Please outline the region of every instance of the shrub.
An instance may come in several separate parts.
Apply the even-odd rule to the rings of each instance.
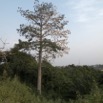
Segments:
[[[35,93],[30,89],[32,88],[30,88],[24,84],[20,83],[16,77],[15,79],[11,80],[8,79],[0,82],[0,103],[60,103],[59,101],[55,101],[55,102],[51,100],[48,101],[48,100],[43,97],[36,96]]]

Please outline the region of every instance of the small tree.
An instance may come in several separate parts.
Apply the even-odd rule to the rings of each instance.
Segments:
[[[3,73],[3,78],[7,77],[8,74],[7,73],[8,66],[7,65],[7,53],[4,51],[3,51],[5,48],[6,44],[9,44],[5,42],[7,41],[4,42],[0,37],[0,41],[2,45],[2,47],[0,47],[0,61],[1,63],[0,64],[4,62],[5,63],[5,67]]]
[[[65,16],[63,15],[58,14],[58,13],[52,3],[48,3],[42,2],[44,3],[39,3],[39,1],[38,1],[34,3],[34,11],[24,10],[21,9],[23,8],[19,8],[19,10],[20,14],[28,20],[28,24],[22,24],[20,25],[20,29],[18,29],[18,32],[22,35],[20,36],[24,36],[27,40],[23,41],[19,40],[19,46],[20,48],[24,48],[28,50],[35,50],[35,53],[37,57],[38,61],[38,76],[37,89],[39,93],[40,95],[41,93],[41,80],[42,76],[41,72],[42,62],[43,59],[47,59],[51,57],[55,58],[58,55],[62,56],[64,52],[66,53],[68,52],[67,41],[68,35],[70,32],[71,31],[64,29],[65,25],[69,22],[64,20]]]

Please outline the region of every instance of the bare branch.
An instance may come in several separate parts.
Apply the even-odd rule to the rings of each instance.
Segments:
[[[6,39],[4,43],[4,41],[0,38],[1,43],[2,41],[3,47],[0,48],[0,49],[4,49],[6,44],[8,44],[10,43],[6,43]]]

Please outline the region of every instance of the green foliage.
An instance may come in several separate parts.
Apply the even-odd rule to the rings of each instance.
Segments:
[[[86,66],[80,67],[82,66],[78,67],[79,66],[74,67],[68,66],[70,67],[58,67],[52,68],[54,67],[48,68],[43,68],[43,88],[46,96],[54,99],[60,98],[64,100],[69,101],[69,99],[77,99],[78,95],[78,94],[82,96],[88,94],[90,94],[91,90],[94,88],[96,81],[96,79],[99,74],[98,75],[97,70],[91,69],[93,68],[85,67]]]
[[[61,101],[65,101],[69,102],[71,100],[80,101],[81,99],[81,101],[87,98],[88,98],[89,101],[89,97],[94,98],[92,94],[91,94],[93,91],[96,92],[95,87],[96,85],[99,89],[98,90],[103,88],[103,84],[102,82],[103,78],[103,73],[100,71],[99,71],[87,66],[79,66],[71,65],[63,67],[53,67],[49,62],[45,61],[43,61],[42,64],[42,94],[45,98],[50,99]],[[8,71],[9,77],[14,78],[16,75],[19,79],[19,80],[27,84],[32,90],[36,92],[37,80],[37,69],[38,65],[35,59],[30,55],[26,53],[18,51],[18,50],[13,49],[9,52],[8,53],[7,57],[8,63],[7,61]],[[3,78],[2,76],[5,68],[5,63],[1,65],[0,66],[0,80],[4,79]],[[98,91],[96,94],[99,93]],[[71,101],[73,102],[75,101]],[[102,96],[102,93],[101,94]]]
[[[36,87],[37,81],[37,66],[38,68],[37,64],[38,65],[34,57],[31,56],[31,55],[24,52],[21,52],[16,49],[18,48],[15,48],[11,49],[11,51],[5,53],[8,53],[6,54],[7,56],[7,63],[1,64],[0,67],[0,73],[1,79],[5,78],[3,77],[5,69],[6,68],[8,75],[8,77],[14,78],[16,76],[22,81],[28,84],[28,85],[32,85],[31,84],[35,87]]]
[[[53,102],[52,100],[50,101],[46,100],[45,98],[36,96],[31,89],[32,88],[30,88],[24,84],[21,84],[16,77],[14,80],[10,80],[8,79],[0,82],[0,103],[60,103],[58,102]]]
[[[85,95],[84,97],[78,96],[78,99],[76,100],[71,100],[71,102],[69,103],[103,103],[103,92],[102,94],[103,91],[96,86],[91,92],[89,95]]]
[[[52,100],[52,98],[48,100],[44,97],[40,97],[36,95],[35,94],[33,90],[32,92],[32,89],[19,81],[18,80],[16,77],[15,79],[11,80],[9,79],[1,81],[0,82],[0,103],[103,103],[103,90],[99,89],[96,83],[94,89],[92,89],[90,94],[82,96],[78,94],[77,99],[75,100],[70,100],[67,102],[63,101],[65,100],[60,99]]]
[[[19,103],[17,102],[22,103],[27,103],[31,100],[29,99],[33,100],[33,96],[32,93],[29,92],[32,90],[29,90],[31,89],[22,84],[20,84],[20,81],[19,83],[16,79],[11,81],[9,80],[1,81],[0,84],[0,103]]]
[[[14,77],[15,75],[19,77],[20,80],[26,82],[30,84],[34,84],[34,86],[36,86],[37,78],[37,63],[35,59],[35,58],[30,55],[23,52],[18,52],[20,51],[16,52],[12,51],[11,55],[8,55],[8,63],[10,70],[9,68],[9,73],[10,77]]]

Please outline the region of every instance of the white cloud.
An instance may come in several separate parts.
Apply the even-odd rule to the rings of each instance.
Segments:
[[[82,13],[82,14],[77,16],[77,22],[84,22],[88,21],[88,19],[87,15],[86,15]]]
[[[93,20],[98,19],[102,16],[103,16],[103,7],[98,5],[103,4],[103,1],[99,0],[74,0],[72,1],[70,3],[70,1],[66,4],[69,5],[71,10],[72,10],[73,14],[72,12],[72,16],[76,17],[75,18],[75,21],[78,22],[87,23]]]
[[[94,3],[95,0],[77,0],[79,1],[75,3],[75,9],[87,8],[86,9],[88,8],[86,7],[91,7]]]
[[[103,9],[100,9],[98,13],[98,15],[103,17]]]

